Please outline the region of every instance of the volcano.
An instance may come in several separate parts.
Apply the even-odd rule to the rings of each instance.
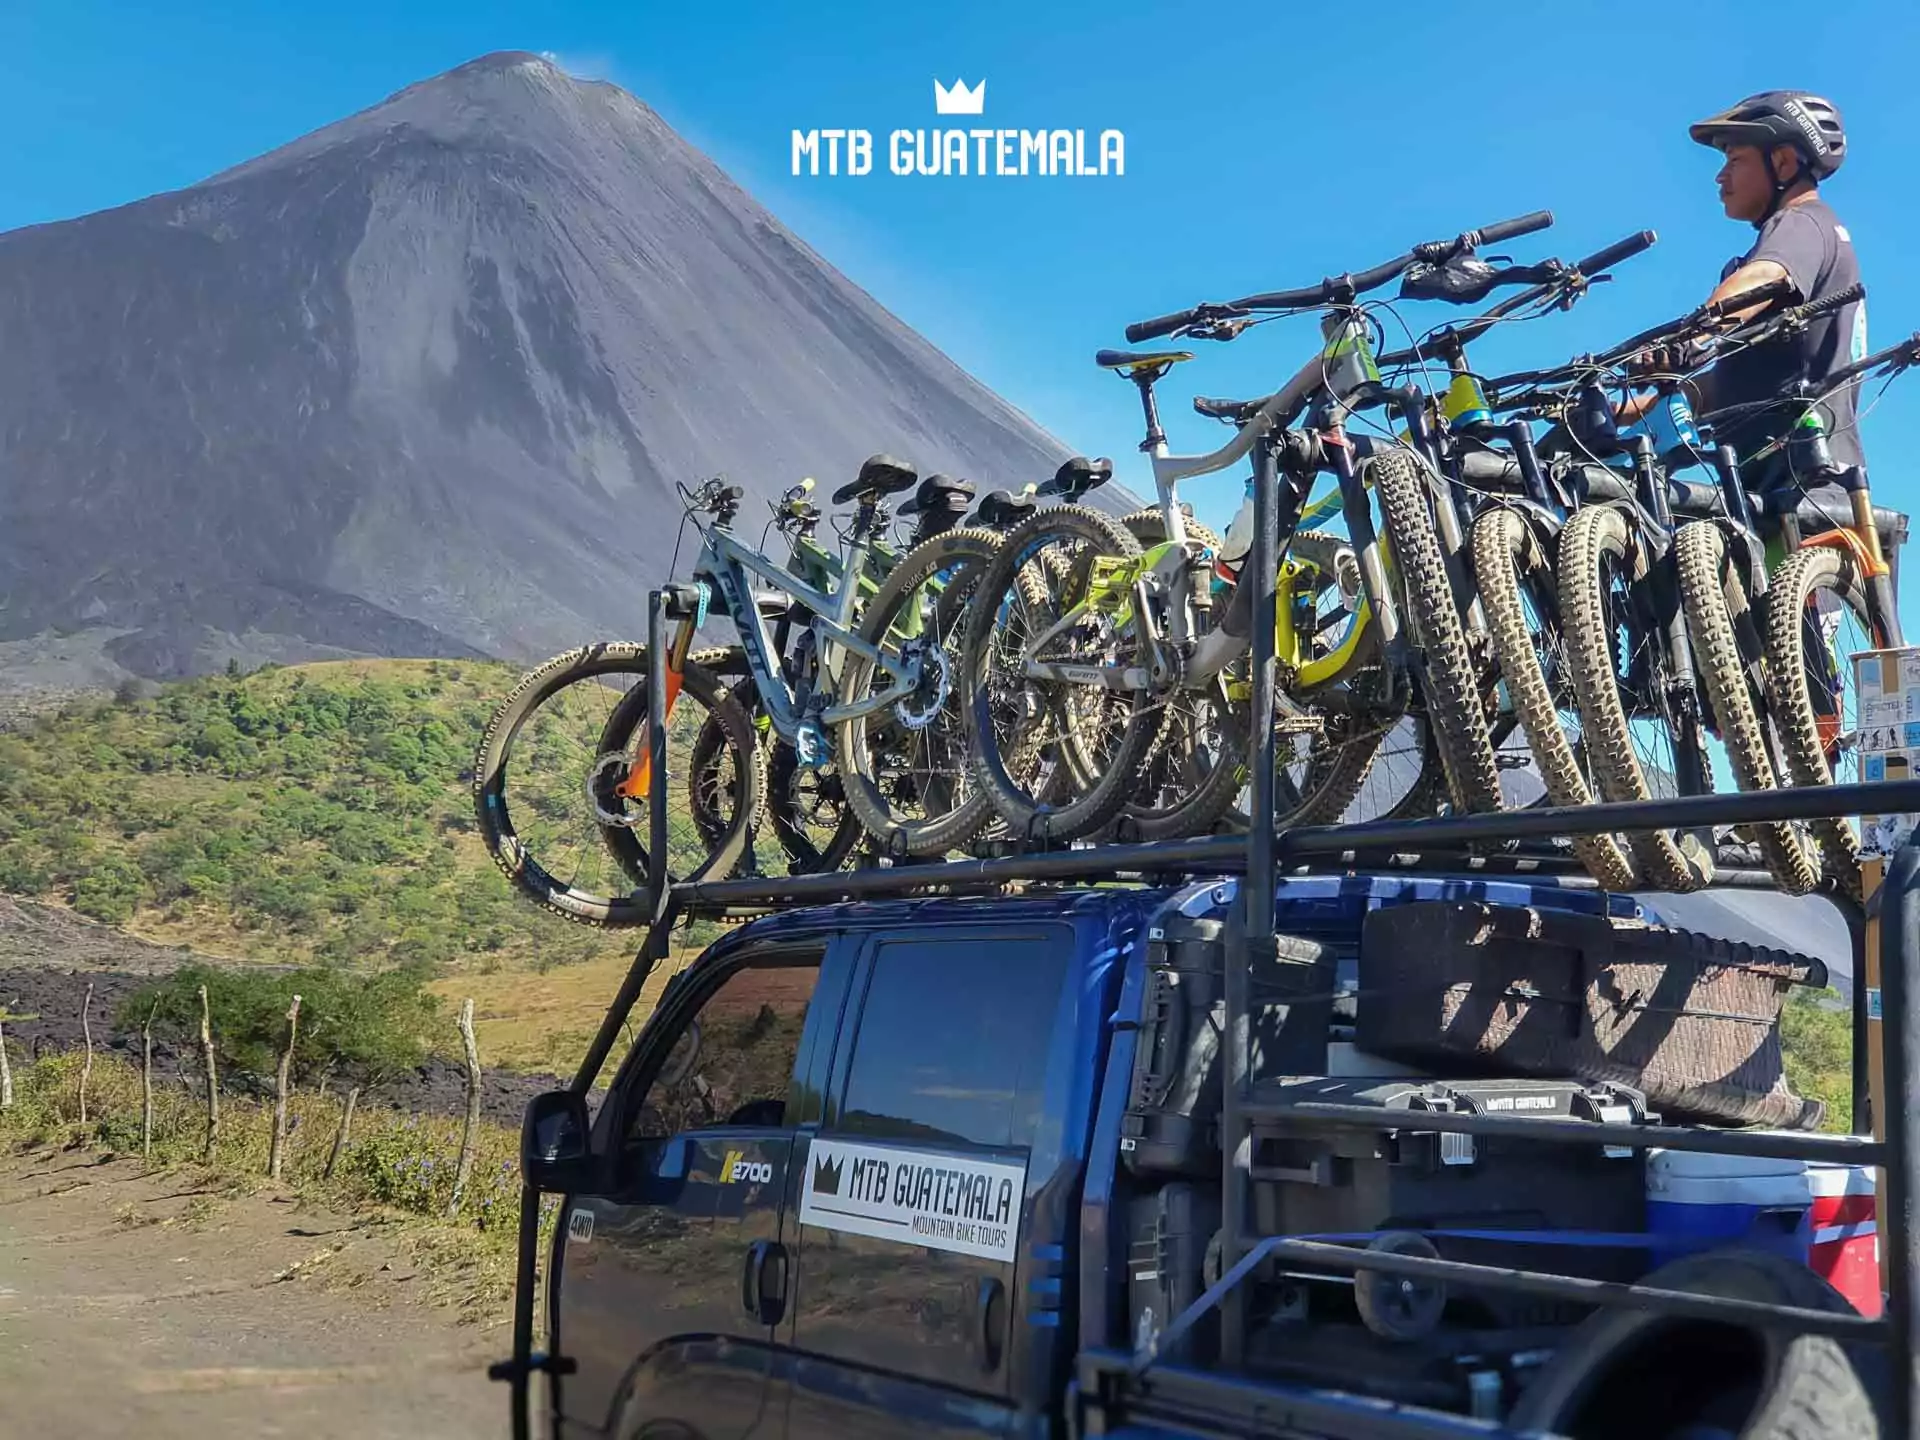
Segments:
[[[224,665],[362,655],[539,657],[588,639],[634,635],[648,586],[669,576],[682,523],[676,485],[721,475],[748,488],[743,534],[764,498],[811,474],[827,494],[877,450],[994,487],[1050,476],[1066,448],[969,376],[805,245],[645,105],[614,85],[576,80],[537,55],[506,52],[471,62],[201,184],[113,210],[0,235],[0,672],[174,677]]]

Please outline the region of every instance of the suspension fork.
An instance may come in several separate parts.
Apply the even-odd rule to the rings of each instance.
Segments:
[[[1681,795],[1698,795],[1710,792],[1702,733],[1703,716],[1690,637],[1680,596],[1674,545],[1674,521],[1666,479],[1656,464],[1652,438],[1642,433],[1630,439],[1640,509],[1652,522],[1651,533],[1642,533],[1641,540],[1656,547],[1648,569],[1651,633],[1664,641],[1653,657],[1657,668],[1649,676],[1650,685],[1662,691],[1674,731],[1675,780]],[[1691,830],[1710,854],[1713,850],[1711,826]]]
[[[1351,446],[1343,427],[1337,423],[1320,434],[1325,460],[1337,479],[1350,540],[1353,545],[1384,656],[1396,671],[1405,670],[1406,642],[1399,614],[1385,571],[1379,538],[1374,526],[1369,497],[1354,462]]]
[[[1863,469],[1850,468],[1844,472],[1842,483],[1848,494],[1854,530],[1871,562],[1866,568],[1867,591],[1874,644],[1882,648],[1898,648],[1904,645],[1903,632],[1899,616],[1893,564],[1884,553],[1874,515],[1870,489]]]
[[[1552,492],[1540,467],[1530,424],[1525,419],[1515,419],[1502,428],[1521,474],[1525,493],[1535,505],[1561,519],[1565,518],[1567,509]]]
[[[697,614],[689,614],[680,620],[668,648],[662,713],[663,719],[670,718],[683,684],[684,668],[697,627]],[[647,722],[643,721],[634,750],[636,757],[627,774],[614,788],[615,796],[626,799],[645,800],[650,794],[651,768],[651,747],[647,744],[648,734]]]
[[[1488,634],[1481,602],[1470,572],[1466,552],[1471,513],[1470,499],[1455,467],[1443,465],[1436,436],[1429,420],[1424,393],[1407,385],[1391,392],[1394,405],[1413,447],[1445,481],[1445,494],[1432,497],[1432,507],[1456,610],[1461,614],[1470,637],[1483,638]]]

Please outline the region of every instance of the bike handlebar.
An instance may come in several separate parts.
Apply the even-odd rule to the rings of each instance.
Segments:
[[[1648,328],[1598,354],[1584,356],[1560,366],[1508,374],[1487,381],[1485,387],[1491,394],[1518,388],[1538,389],[1583,373],[1608,368],[1637,353],[1673,341],[1719,322],[1735,311],[1757,304],[1769,304],[1797,293],[1789,280],[1774,280],[1727,297],[1724,301],[1706,303],[1683,316]]]
[[[1266,292],[1240,298],[1225,305],[1206,304],[1127,326],[1124,333],[1129,344],[1159,338],[1201,320],[1254,310],[1297,310],[1341,303],[1384,285],[1421,260],[1437,264],[1479,246],[1546,229],[1553,223],[1552,211],[1540,211],[1474,230],[1465,231],[1450,240],[1429,241],[1392,260],[1362,272],[1324,279],[1316,286]]]
[[[1482,245],[1493,244],[1549,228],[1555,222],[1552,211],[1542,210],[1495,224],[1459,237],[1458,248],[1477,248]],[[1448,253],[1458,253],[1456,248]]]
[[[1593,280],[1612,267],[1652,247],[1657,241],[1657,231],[1643,230],[1613,243],[1548,277],[1528,290],[1499,303],[1480,316],[1450,327],[1454,343],[1464,346],[1483,336],[1508,315],[1548,298],[1557,290],[1571,290],[1574,285]],[[1432,347],[1417,345],[1379,356],[1376,363],[1383,370],[1396,369],[1431,357]],[[1533,271],[1545,270],[1545,265],[1527,268]]]
[[[1575,269],[1590,279],[1610,268],[1649,249],[1657,240],[1657,231],[1643,230],[1635,234],[1628,236],[1577,262]]]

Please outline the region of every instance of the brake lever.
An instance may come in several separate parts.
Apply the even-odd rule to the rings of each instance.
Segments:
[[[1253,323],[1251,317],[1230,317],[1208,321],[1194,326],[1183,333],[1190,338],[1226,342],[1234,339]]]

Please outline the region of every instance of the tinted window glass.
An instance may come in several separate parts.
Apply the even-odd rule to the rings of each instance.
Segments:
[[[732,973],[706,1000],[680,1034],[656,1076],[628,1131],[630,1139],[658,1138],[719,1125],[781,1126],[810,999],[819,976],[819,960],[796,957],[792,963],[752,965]]]
[[[882,942],[877,948],[855,1038],[838,1128],[842,1133],[1015,1147],[1030,1145],[1038,1118],[1049,1042],[1073,938],[1065,927],[1032,936],[970,935]]]

